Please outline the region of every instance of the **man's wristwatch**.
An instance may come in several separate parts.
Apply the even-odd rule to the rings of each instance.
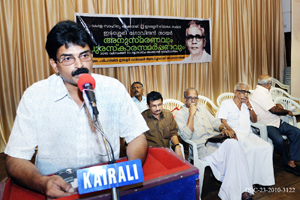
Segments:
[[[253,109],[253,107],[247,109],[250,111],[254,110]]]

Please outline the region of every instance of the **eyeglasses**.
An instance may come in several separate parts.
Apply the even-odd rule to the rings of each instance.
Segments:
[[[242,90],[236,90],[240,92],[244,95],[247,93],[247,94],[251,94],[251,92],[250,91]]]
[[[93,54],[89,51],[86,52],[82,53],[78,56],[69,55],[63,56],[62,55],[60,59],[58,59],[58,62],[63,64],[64,66],[68,66],[74,64],[76,60],[76,56],[77,57],[83,62],[87,62],[92,60],[93,56]]]
[[[198,100],[198,97],[189,97],[191,96],[187,97],[188,100]]]
[[[196,35],[187,35],[186,38],[189,42],[192,42],[194,38],[195,38],[197,42],[200,42],[202,38],[205,38],[205,36],[202,36],[198,34]]]

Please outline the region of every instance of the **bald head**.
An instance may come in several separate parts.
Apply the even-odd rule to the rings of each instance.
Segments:
[[[259,85],[268,89],[269,89],[271,88],[272,78],[273,77],[269,77],[271,76],[264,74],[266,75],[261,75],[258,80],[258,85]]]

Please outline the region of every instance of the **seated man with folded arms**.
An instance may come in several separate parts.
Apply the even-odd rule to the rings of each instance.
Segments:
[[[253,184],[257,184],[266,186],[275,185],[273,166],[273,149],[271,145],[253,133],[250,124],[250,120],[255,123],[257,119],[256,113],[251,104],[248,97],[249,91],[249,86],[245,83],[236,83],[234,90],[234,99],[228,99],[223,101],[218,112],[217,116],[225,126],[227,130],[231,132],[237,136],[239,142],[243,148],[248,162],[248,169],[249,167],[252,183]]]
[[[143,84],[140,82],[133,82],[131,86],[131,91],[134,96],[133,95],[132,99],[139,110],[141,114],[143,111],[148,109],[146,98],[147,97],[143,96],[144,89],[143,88]]]
[[[203,106],[197,106],[198,96],[198,91],[193,88],[187,88],[184,93],[184,98],[185,104],[181,110],[176,113],[175,120],[177,121],[180,135],[183,140],[191,140],[197,144],[198,153],[199,159],[205,160],[209,164],[216,179],[222,182],[222,184],[218,194],[221,199],[228,200],[253,199],[249,196],[254,193],[252,182],[245,154],[242,147],[238,141],[234,139],[234,134],[227,130],[225,128],[218,119],[213,117],[209,111]],[[213,143],[209,142],[205,145],[208,138],[218,135],[221,133],[231,137],[230,139],[226,139],[223,143]]]
[[[182,154],[180,144],[179,146],[178,131],[178,127],[172,113],[168,110],[163,108],[163,97],[159,92],[153,91],[147,94],[147,102],[149,109],[145,110],[142,114],[150,130],[145,133],[148,144],[148,146],[161,147],[170,147],[170,139],[174,147],[175,153],[184,158]]]
[[[268,75],[261,75],[258,80],[258,84],[251,97],[251,101],[255,109],[257,115],[258,121],[266,125],[267,127],[268,137],[272,140],[275,150],[282,154],[284,167],[284,170],[290,173],[300,176],[300,166],[296,165],[295,162],[296,160],[300,160],[300,129],[285,122],[280,119],[280,115],[288,115],[293,116],[292,112],[288,110],[284,110],[282,106],[274,103],[271,96],[269,92],[272,82],[272,78]],[[287,136],[289,141],[289,152],[286,142],[284,138],[283,140],[283,135]]]

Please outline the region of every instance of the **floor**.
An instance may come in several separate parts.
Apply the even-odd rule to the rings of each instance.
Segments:
[[[281,156],[276,152],[274,152],[273,157],[275,178],[276,184],[268,188],[257,188],[253,199],[266,200],[293,200],[300,199],[300,177],[286,172],[283,169]],[[218,193],[221,183],[214,178],[209,167],[207,167],[205,171],[205,175],[202,194],[202,200],[214,200],[219,199]],[[5,161],[6,155],[0,152],[0,180],[4,179],[7,176],[5,168]],[[121,149],[121,156],[123,156],[125,152],[124,146],[122,144]],[[300,160],[296,163],[300,165]],[[187,156],[187,150],[186,153]]]

